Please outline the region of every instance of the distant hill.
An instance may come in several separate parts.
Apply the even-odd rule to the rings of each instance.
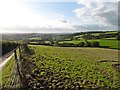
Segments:
[[[7,33],[0,34],[1,36],[2,34],[2,40],[12,40],[16,41],[21,40],[26,40],[27,38],[27,40],[31,38],[35,38],[38,37],[42,39],[40,40],[64,40],[70,38],[74,38],[74,36],[77,36],[85,34],[99,34],[97,33],[102,34],[106,34],[119,33],[118,31],[92,31],[90,32],[84,32],[70,33],[56,33],[52,34],[54,33],[49,34],[37,33],[27,33],[19,34],[13,33],[9,33],[5,34]]]

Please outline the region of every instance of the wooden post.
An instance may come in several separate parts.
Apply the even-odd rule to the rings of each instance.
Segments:
[[[21,47],[19,45],[19,60],[23,59],[22,58],[21,53]]]
[[[14,50],[14,54],[16,62],[17,62],[17,57],[16,50]]]
[[[18,73],[20,76],[20,72],[19,68],[17,55],[16,50],[14,50],[14,54],[16,63],[16,68],[17,72],[16,75]]]
[[[18,62],[16,50],[14,50],[14,54],[15,58],[16,69],[18,70]]]

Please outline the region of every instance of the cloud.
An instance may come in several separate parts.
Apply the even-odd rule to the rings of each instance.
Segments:
[[[0,0],[0,24],[2,27],[6,26],[4,27],[8,26],[6,27],[20,25],[26,25],[33,26],[37,24],[37,25],[39,24],[43,25],[46,23],[43,21],[48,21],[48,20],[45,16],[41,15],[39,15],[36,13],[31,12],[31,11],[24,6],[24,4],[19,1],[15,0]]]
[[[105,25],[101,25],[93,24],[91,25],[77,25],[73,26],[77,28],[76,29],[80,30],[84,30],[82,31],[87,30],[93,31],[97,30],[95,31],[102,30],[117,30],[117,26]]]
[[[47,14],[47,16],[40,12],[40,9],[39,12],[37,12],[32,9],[26,6],[28,5],[25,4],[30,2],[29,1],[29,0],[0,0],[0,33],[5,33],[3,32],[9,33],[7,32],[16,33],[23,33],[27,32],[34,33],[57,33],[72,32],[76,32],[86,30],[99,30],[116,29],[116,27],[110,26],[111,25],[105,27],[105,26],[98,27],[100,26],[98,25],[93,25],[96,24],[101,24],[105,25],[109,24],[113,25],[117,25],[117,22],[116,22],[118,18],[117,17],[117,3],[113,2],[114,3],[106,2],[108,3],[102,2],[92,2],[92,0],[88,2],[83,2],[86,0],[78,0],[78,2],[76,2],[84,7],[80,8],[77,8],[74,12],[80,20],[79,21],[87,25],[83,26],[85,25],[74,25],[75,22],[70,21],[65,19],[64,17],[65,17],[63,13],[51,12]],[[92,26],[88,25],[86,24],[93,24]],[[34,0],[30,0],[31,3]],[[36,1],[33,2],[39,2],[38,0]],[[51,19],[50,16],[53,16]],[[46,11],[45,11],[46,13],[48,12]],[[33,7],[35,6],[30,6]],[[24,3],[25,1],[26,3]],[[34,4],[30,4],[32,5]]]
[[[62,19],[63,20],[55,19],[53,20],[51,20],[46,23],[47,24],[40,26],[42,25],[37,25],[37,24],[32,26],[28,25],[23,25],[23,24],[12,26],[6,26],[1,28],[2,31],[3,29],[3,33],[9,32],[12,33],[61,33],[70,32],[74,32],[76,28],[73,26],[75,25],[73,25],[66,20]]]
[[[83,5],[83,6],[82,8],[78,8],[74,10],[74,12],[81,21],[88,23],[89,22],[90,24],[90,22],[105,24],[118,25],[118,2],[104,2],[103,0],[94,0],[94,1],[96,1],[97,2],[92,2],[93,1],[93,0],[91,1],[90,3],[89,1],[87,2],[86,2],[82,0],[77,0],[77,3],[81,5]]]
[[[0,0],[0,33],[9,32],[15,33],[20,32],[30,32],[35,33],[40,32],[44,33],[43,32],[47,33],[48,32],[64,32],[62,31],[66,32],[68,30],[72,30],[76,29],[71,25],[73,24],[64,19],[63,14],[55,12],[52,12],[46,16],[43,13],[33,11],[28,7],[27,7],[26,3],[24,3],[19,0]],[[51,15],[55,17],[54,18],[50,18],[51,14],[53,14]]]
[[[74,27],[75,26],[69,23],[59,22],[58,20],[58,22],[54,20],[54,21],[51,22],[51,25],[50,23],[44,26],[42,26],[36,25],[31,27],[31,26],[20,25],[16,26],[12,27],[14,26],[10,27],[4,27],[0,29],[4,31],[2,33],[10,32],[11,33],[15,32],[13,33],[59,33],[70,32],[74,32],[76,28]]]
[[[69,21],[62,19],[60,20],[59,21],[63,23],[67,23]]]

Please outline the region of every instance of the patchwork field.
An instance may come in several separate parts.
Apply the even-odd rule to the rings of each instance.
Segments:
[[[75,48],[67,47],[69,48],[59,47],[42,46],[36,45],[29,45],[29,47],[33,53],[31,56],[31,60],[35,63],[38,68],[39,66],[39,71],[37,68],[32,71],[34,74],[36,78],[36,80],[42,81],[43,85],[48,86],[50,87],[48,88],[68,88],[66,89],[73,88],[88,88],[92,87],[93,88],[117,88],[120,86],[119,81],[118,75],[120,71],[117,67],[119,67],[118,52],[118,50],[105,49],[95,48]]]

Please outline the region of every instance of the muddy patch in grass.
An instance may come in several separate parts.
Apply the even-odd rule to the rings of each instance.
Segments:
[[[120,64],[112,64],[113,68],[115,68],[119,73],[120,71]]]
[[[100,60],[102,61],[98,61],[98,63],[103,62],[120,62],[120,61],[116,60]]]

